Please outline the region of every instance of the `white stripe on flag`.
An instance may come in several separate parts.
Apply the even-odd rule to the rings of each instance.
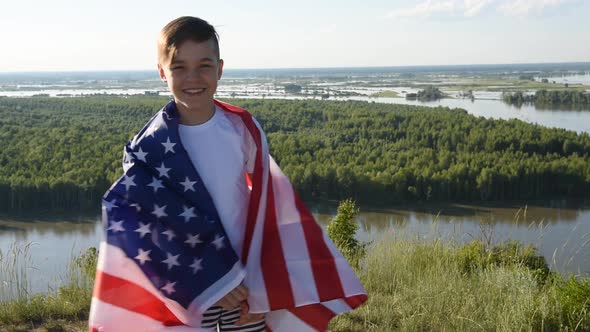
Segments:
[[[287,310],[278,310],[269,312],[266,316],[266,322],[267,326],[271,328],[272,331],[281,332],[300,332],[315,331],[312,327],[307,324]]]
[[[263,240],[267,195],[267,188],[269,172],[267,167],[269,158],[267,141],[259,123],[253,119],[261,136],[261,141],[262,145],[261,149],[262,165],[262,193],[259,204],[257,217],[249,250],[248,258],[246,264],[246,275],[244,283],[249,290],[248,304],[252,313],[264,313],[269,311],[269,306],[267,293],[261,266],[261,251]]]
[[[334,258],[335,263],[345,295],[345,297],[349,297],[357,295],[366,294],[365,290],[358,279],[346,260],[342,255],[337,249],[333,242],[331,241],[326,232],[323,233],[324,240]]]
[[[352,309],[344,300],[340,299],[324,302],[322,302],[323,305],[332,311],[336,314],[339,314],[345,312],[351,311]]]
[[[210,332],[214,330],[183,326],[164,326],[160,321],[154,320],[144,315],[102,302],[102,301],[93,297],[91,307],[92,309],[90,313],[89,322],[90,328],[95,328],[101,332],[127,332],[131,331],[154,332]],[[100,312],[100,315],[96,315],[96,312]]]
[[[278,228],[293,294],[296,306],[300,306],[319,302],[319,298],[308,251],[307,242],[302,226],[300,216],[295,204],[295,199],[292,186],[271,156],[270,161],[270,166],[273,182],[273,186],[275,202],[281,202],[281,204],[276,204],[277,212]]]

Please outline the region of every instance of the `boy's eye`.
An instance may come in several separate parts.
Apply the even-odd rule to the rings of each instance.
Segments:
[[[185,68],[182,66],[174,66],[170,68],[172,69],[170,70],[177,70]]]

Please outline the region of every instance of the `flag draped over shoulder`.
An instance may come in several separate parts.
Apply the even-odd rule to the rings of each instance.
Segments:
[[[178,133],[178,116],[175,104],[171,102],[153,117],[125,148],[124,163],[125,174],[105,193],[103,204],[103,222],[107,238],[101,243],[89,322],[91,331],[198,331],[204,311],[242,282],[249,290],[248,304],[252,313],[265,313],[268,331],[324,331],[330,319],[337,314],[352,310],[367,300],[366,293],[346,261],[298,197],[289,181],[269,154],[266,139],[261,128],[249,113],[237,107],[216,101],[232,120],[243,122],[256,147],[254,170],[249,179],[251,190],[241,258],[233,251],[212,200],[180,141]]]

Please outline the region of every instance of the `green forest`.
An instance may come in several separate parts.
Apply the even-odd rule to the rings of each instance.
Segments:
[[[550,91],[546,90],[539,90],[532,94],[526,94],[520,91],[513,93],[503,93],[502,98],[506,103],[513,105],[520,105],[528,103],[544,106],[559,105],[582,106],[590,106],[590,93],[586,92],[573,90],[569,91],[558,91],[554,90]]]
[[[554,197],[590,197],[590,136],[561,129],[551,129],[515,120],[492,120],[473,116],[460,109],[436,108],[348,101],[288,100],[231,100],[227,101],[246,108],[254,114],[266,131],[272,154],[303,197],[308,200],[352,198],[364,204],[395,204],[420,201],[465,201],[531,199]],[[0,213],[31,211],[58,211],[97,210],[103,193],[122,173],[121,163],[124,145],[167,100],[163,97],[139,96],[128,97],[94,96],[71,98],[0,98]]]

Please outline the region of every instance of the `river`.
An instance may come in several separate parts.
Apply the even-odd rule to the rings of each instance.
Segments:
[[[590,133],[590,106],[586,109],[579,110],[570,108],[563,106],[549,109],[539,108],[534,105],[527,104],[520,106],[509,105],[498,99],[500,94],[492,92],[476,91],[474,94],[483,98],[474,100],[461,98],[446,98],[434,101],[427,101],[411,100],[404,98],[392,98],[361,96],[339,97],[329,97],[328,100],[352,100],[393,104],[400,104],[433,107],[444,107],[464,109],[470,114],[487,118],[496,119],[517,119],[528,123],[532,123],[548,127],[565,129],[575,131],[579,133]],[[265,96],[266,99],[320,99],[321,97],[308,98],[308,97],[273,94],[275,95]],[[261,95],[257,93],[252,93],[248,95],[240,95],[239,98],[261,98]],[[399,88],[394,90],[414,91],[409,88]],[[220,94],[222,98],[230,96],[228,95]]]
[[[518,119],[525,122],[538,124],[543,126],[557,128],[562,128],[575,131],[579,133],[585,132],[590,134],[590,111],[580,111],[563,108],[559,109],[540,109],[532,105],[523,105],[520,107],[509,105],[499,100],[492,100],[484,99],[472,101],[468,99],[443,99],[431,102],[423,102],[415,100],[407,100],[404,98],[381,98],[380,102],[425,106],[434,107],[439,106],[464,109],[470,114],[487,118],[502,119]]]
[[[360,241],[377,241],[384,237],[418,237],[424,239],[451,239],[462,243],[476,239],[481,239],[491,244],[496,244],[509,239],[535,245],[550,264],[552,269],[566,274],[571,273],[590,276],[590,205],[574,204],[563,201],[524,204],[524,202],[494,206],[468,205],[455,204],[449,205],[425,205],[408,208],[375,209],[363,208],[357,219],[359,226],[357,236]],[[99,217],[59,221],[51,220],[0,220],[0,248],[4,261],[0,262],[0,299],[14,297],[17,285],[15,275],[20,275],[19,283],[26,279],[26,290],[31,293],[45,292],[59,286],[68,277],[68,267],[74,257],[90,247],[97,247],[103,235]],[[310,209],[320,224],[324,225],[336,214],[335,207],[315,206]],[[16,247],[19,251],[15,265],[11,263]]]

